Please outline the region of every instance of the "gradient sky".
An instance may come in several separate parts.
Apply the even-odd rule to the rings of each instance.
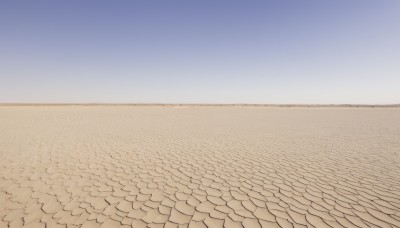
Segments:
[[[0,102],[52,102],[183,103],[362,103],[377,104],[400,103],[400,0],[356,0],[330,1],[326,0],[258,1],[215,0],[211,1],[164,0],[156,1],[110,1],[89,0],[47,1],[14,1],[2,0],[0,4]]]

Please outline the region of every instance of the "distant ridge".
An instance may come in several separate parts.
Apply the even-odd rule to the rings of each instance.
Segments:
[[[323,107],[343,107],[366,108],[400,108],[400,104],[243,104],[239,103],[235,104],[218,104],[196,103],[179,104],[177,103],[0,103],[0,106],[160,106],[165,107],[188,106],[219,106],[234,107],[238,106],[239,107],[243,106],[248,107]]]

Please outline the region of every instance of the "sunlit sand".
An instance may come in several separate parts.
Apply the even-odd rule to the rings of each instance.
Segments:
[[[86,227],[252,227],[400,227],[400,108],[366,108],[326,107],[322,108],[282,107],[231,107],[183,106],[179,108],[156,106],[0,106],[0,227]]]

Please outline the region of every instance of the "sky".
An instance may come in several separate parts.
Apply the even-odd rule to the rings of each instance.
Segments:
[[[400,1],[396,0],[319,0],[279,0],[274,1],[214,0],[189,1],[185,0],[148,0],[138,1],[70,0],[66,1],[50,0],[20,1],[2,0],[0,4],[0,103],[246,103],[269,104],[389,104],[400,103]]]

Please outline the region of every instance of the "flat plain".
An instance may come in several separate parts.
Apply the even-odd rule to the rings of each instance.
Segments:
[[[293,107],[157,106],[100,106],[0,106],[0,227],[228,227],[400,227],[400,108]]]

